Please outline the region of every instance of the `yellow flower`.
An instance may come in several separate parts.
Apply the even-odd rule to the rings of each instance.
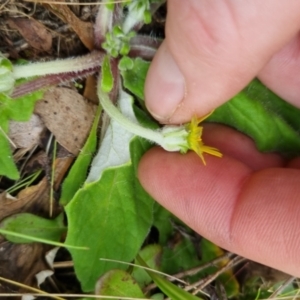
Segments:
[[[218,157],[222,157],[222,153],[217,149],[216,148],[204,145],[203,141],[202,140],[202,135],[203,127],[198,125],[202,122],[202,121],[208,117],[211,113],[201,118],[198,118],[194,117],[191,121],[191,122],[186,125],[186,129],[188,132],[187,140],[189,149],[197,153],[202,160],[205,166],[206,164],[205,160],[203,154],[203,153],[207,153]]]

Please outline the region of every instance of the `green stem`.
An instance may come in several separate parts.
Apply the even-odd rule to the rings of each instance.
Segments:
[[[15,65],[12,72],[14,79],[25,78],[36,76],[42,76],[54,74],[69,73],[76,73],[85,70],[91,69],[101,65],[104,54],[98,51],[96,51],[81,57],[60,60],[34,63],[26,65]]]
[[[142,137],[146,139],[154,142],[158,144],[158,145],[162,145],[164,137],[163,136],[159,131],[154,131],[150,129],[146,128],[145,128],[134,122],[130,120],[120,112],[116,106],[112,103],[107,93],[102,92],[100,87],[98,87],[98,96],[100,100],[100,102],[103,108],[109,116],[111,118],[116,121],[124,128],[130,132],[138,136]]]

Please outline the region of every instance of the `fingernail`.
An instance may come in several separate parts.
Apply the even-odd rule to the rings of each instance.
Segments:
[[[161,122],[166,121],[171,117],[184,98],[185,90],[185,83],[184,78],[180,70],[169,51],[166,44],[164,42],[159,49],[150,67],[146,81],[145,90],[146,106],[152,115]]]

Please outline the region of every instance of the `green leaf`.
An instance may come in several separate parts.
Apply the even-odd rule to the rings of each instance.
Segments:
[[[174,217],[171,213],[155,201],[154,208],[154,215],[153,220],[154,218],[153,226],[154,226],[158,229],[159,233],[159,243],[162,245],[166,245],[173,231],[173,227],[171,221]]]
[[[137,165],[143,153],[152,146],[148,141],[135,137],[124,129],[115,120],[111,120],[99,150],[93,161],[90,173],[84,187],[77,192],[72,200],[66,207],[69,228],[66,243],[74,245],[86,245],[90,250],[84,253],[70,249],[72,255],[76,274],[84,291],[88,292],[92,291],[98,278],[106,272],[115,268],[125,269],[123,264],[101,261],[100,258],[105,258],[128,262],[134,259],[151,227],[152,221],[153,200],[142,188],[137,178]],[[119,102],[120,110],[129,118],[136,122],[132,106],[132,97],[121,91]]]
[[[300,110],[294,107],[281,99],[262,84],[258,80],[254,80],[250,85],[228,102],[216,109],[212,116],[209,117],[209,121],[219,122],[230,126],[248,135],[253,138],[257,146],[260,151],[276,151],[291,156],[299,155],[300,147],[300,138],[299,134],[300,128]]]
[[[146,24],[150,24],[152,20],[152,16],[150,11],[145,11],[144,13],[144,17],[143,17],[145,25]]]
[[[129,262],[135,257],[141,246],[152,224],[152,212],[153,200],[143,189],[139,183],[136,175],[138,162],[145,151],[151,147],[151,143],[139,138],[134,138],[130,144],[129,154],[132,158],[126,156],[117,164],[113,157],[109,158],[105,157],[104,163],[110,162],[103,169],[101,166],[100,177],[96,180],[91,180],[92,183],[88,183],[78,192],[70,203],[66,206],[66,211],[68,219],[69,229],[66,243],[74,245],[85,245],[91,249],[85,253],[71,250],[77,276],[81,282],[83,290],[88,291],[92,291],[98,277],[105,273],[105,272],[114,268],[124,268],[122,264],[100,261],[99,258],[109,258]],[[124,152],[128,145],[122,143],[115,145],[114,151],[119,151]],[[118,132],[114,131],[113,137],[118,139]],[[123,141],[129,143],[133,136],[131,136]],[[102,143],[105,144],[105,137]],[[97,243],[94,242],[96,237]]]
[[[3,132],[0,127],[0,175],[3,175],[13,180],[17,180],[19,177],[19,173],[13,159],[13,157],[8,139],[7,135]]]
[[[84,253],[74,250],[70,250],[73,258],[76,273],[84,291],[89,292],[93,290],[97,278],[109,270],[116,268],[124,268],[122,264],[100,261],[99,258],[108,258],[128,262],[134,259],[142,244],[152,224],[152,208],[153,202],[151,198],[144,192],[137,179],[132,165],[129,164],[124,166],[104,171],[101,179],[97,182],[85,185],[75,196],[71,202],[67,205],[66,210],[69,227],[66,243],[74,245],[85,245],[91,249]],[[136,156],[143,151],[145,147],[143,141],[135,140],[132,146],[137,152]]]
[[[60,204],[64,206],[68,204],[74,196],[77,191],[83,184],[86,179],[88,169],[95,150],[97,143],[97,130],[100,117],[102,110],[103,109],[99,106],[97,111],[95,117],[89,136],[84,146],[80,152],[79,156],[78,156],[62,186],[62,192],[60,200]]]
[[[197,250],[197,246],[192,242],[190,238],[183,237],[183,236],[178,235],[171,240],[175,239],[174,244],[173,242],[172,247],[168,246],[164,247],[163,251],[162,260],[162,265],[161,267],[163,272],[169,274],[175,274],[183,270],[187,270],[200,265],[201,261],[199,260]],[[169,242],[170,244],[170,239]]]
[[[107,55],[106,55],[103,60],[102,64],[101,75],[101,90],[106,93],[109,93],[112,89],[114,85],[114,81],[111,69],[110,61],[110,57]]]
[[[0,94],[0,175],[3,175],[11,179],[15,180],[19,178],[18,172],[13,160],[8,138],[9,121],[12,120],[23,122],[21,121],[28,121],[33,112],[34,106],[37,101],[42,98],[44,91],[37,91],[15,99],[13,99],[4,94]]]
[[[174,300],[183,300],[181,299],[190,300],[198,300],[202,298],[200,298],[195,296],[180,288],[174,284],[157,274],[148,270],[146,270],[146,271],[160,289],[163,292],[171,299]],[[140,265],[144,267],[148,267],[141,257],[137,257],[138,262],[139,261]]]
[[[132,59],[127,56],[123,56],[120,60],[118,66],[119,70],[124,70],[122,71],[128,70],[133,68],[134,64]]]
[[[164,295],[162,293],[158,293],[153,295],[152,295],[150,299],[157,300],[164,300]]]
[[[59,215],[56,219],[46,219],[32,214],[26,213],[19,213],[6,218],[0,223],[0,227],[5,230],[30,236],[37,238],[46,239],[50,241],[60,241],[62,234],[66,232],[66,228],[63,223],[63,214]],[[4,235],[7,240],[14,243],[29,243],[33,242],[32,240],[10,235]]]
[[[149,245],[144,248],[140,251],[138,255],[140,256],[151,269],[158,270],[160,269],[160,263],[162,252],[162,247],[159,245],[154,244],[156,245]],[[141,288],[144,288],[146,285],[151,283],[152,281],[151,277],[149,276],[145,270],[141,268],[135,267],[133,270],[132,275],[135,279]],[[138,264],[137,260],[134,264]]]
[[[122,270],[111,270],[102,276],[97,283],[95,292],[97,295],[106,296],[126,297],[139,298],[144,298],[144,295],[140,288],[136,282],[129,274]],[[101,299],[107,299],[106,297]]]
[[[136,96],[141,99],[144,99],[144,86],[146,77],[150,63],[145,61],[140,58],[135,58],[137,59],[133,60],[134,64],[133,63],[133,68],[122,71],[121,74],[123,78],[123,82],[126,89],[127,89]]]
[[[44,91],[39,90],[35,92],[28,94],[18,98],[13,99],[3,94],[0,94],[0,118],[1,122],[6,121],[13,120],[22,122],[23,121],[28,121],[33,112],[35,103],[43,97]]]
[[[112,11],[113,11],[115,3],[114,5],[113,1],[112,3],[109,3],[105,4],[106,8]]]

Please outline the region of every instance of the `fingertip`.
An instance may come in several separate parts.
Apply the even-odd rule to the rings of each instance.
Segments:
[[[149,69],[145,84],[145,97],[146,105],[151,114],[159,121],[163,123],[167,123],[169,119],[180,104],[184,97],[185,89],[185,82],[182,74],[167,46],[166,42],[163,42],[156,54]]]

